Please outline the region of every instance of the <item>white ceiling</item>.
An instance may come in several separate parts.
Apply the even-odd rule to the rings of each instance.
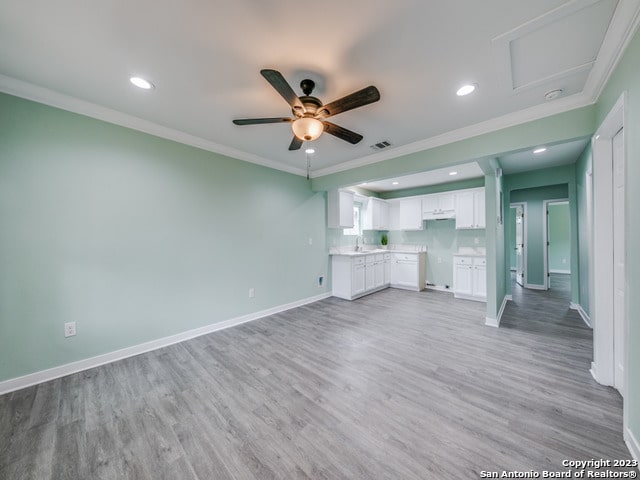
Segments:
[[[533,148],[504,155],[499,158],[499,162],[503,170],[503,174],[511,174],[551,167],[565,165],[575,163],[591,139],[587,138],[554,145],[537,146],[548,148],[545,152],[538,154],[533,153]]]
[[[304,151],[287,151],[292,135],[288,124],[233,126],[234,118],[290,115],[289,107],[258,72],[263,68],[279,69],[297,92],[300,79],[310,77],[319,85],[314,93],[326,103],[370,84],[379,87],[381,101],[334,117],[333,121],[366,137],[356,147],[326,134],[316,141],[312,169],[317,176],[382,158],[391,158],[435,137],[481,123],[512,116],[516,124],[522,111],[538,117],[594,102],[620,47],[628,37],[633,15],[613,14],[618,3],[637,7],[638,0],[537,0],[533,2],[506,0],[452,0],[447,2],[358,0],[301,4],[283,0],[216,2],[193,0],[159,3],[153,0],[90,2],[79,0],[3,0],[0,4],[0,90],[73,110],[246,160],[304,174]],[[152,92],[138,90],[127,81],[132,74],[146,77],[157,86]],[[468,97],[456,97],[455,90],[466,81],[479,84],[476,92]],[[544,92],[561,87],[565,95],[550,102],[544,99]],[[394,146],[376,153],[369,146],[385,139]]]
[[[472,162],[447,168],[436,169],[420,173],[370,182],[362,183],[356,186],[375,192],[385,192],[434,185],[442,184],[483,177],[484,173],[476,162]],[[449,174],[456,171],[454,176]],[[393,184],[397,181],[397,185]]]

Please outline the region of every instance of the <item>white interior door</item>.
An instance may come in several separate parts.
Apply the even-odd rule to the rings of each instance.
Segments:
[[[516,209],[516,239],[515,243],[516,257],[516,281],[520,286],[524,286],[524,209],[522,205],[519,205],[515,207]]]
[[[621,129],[612,140],[613,156],[613,237],[614,254],[613,258],[614,270],[613,274],[614,282],[614,360],[614,385],[624,397],[624,382],[625,348],[626,333],[625,308],[625,222],[625,180],[624,141],[623,130]]]

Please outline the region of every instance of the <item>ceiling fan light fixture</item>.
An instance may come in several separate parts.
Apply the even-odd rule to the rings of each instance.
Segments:
[[[301,117],[292,122],[292,131],[297,138],[304,141],[313,141],[320,137],[324,130],[324,126],[321,121],[311,117]]]

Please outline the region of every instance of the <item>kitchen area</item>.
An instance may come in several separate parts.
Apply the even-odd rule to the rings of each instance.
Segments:
[[[416,291],[428,289],[450,292],[457,298],[486,302],[485,194],[481,179],[476,180],[471,188],[459,188],[470,183],[458,182],[440,186],[435,193],[412,194],[433,189],[408,189],[404,191],[378,192],[368,190],[367,185],[329,191],[327,197],[328,243],[332,269],[332,295],[349,301],[390,287]],[[413,195],[401,196],[406,191]]]

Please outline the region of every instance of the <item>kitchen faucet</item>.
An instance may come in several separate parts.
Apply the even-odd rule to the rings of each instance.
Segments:
[[[355,250],[356,252],[360,250],[359,242],[359,238],[361,237],[357,236],[356,237],[356,245]]]

